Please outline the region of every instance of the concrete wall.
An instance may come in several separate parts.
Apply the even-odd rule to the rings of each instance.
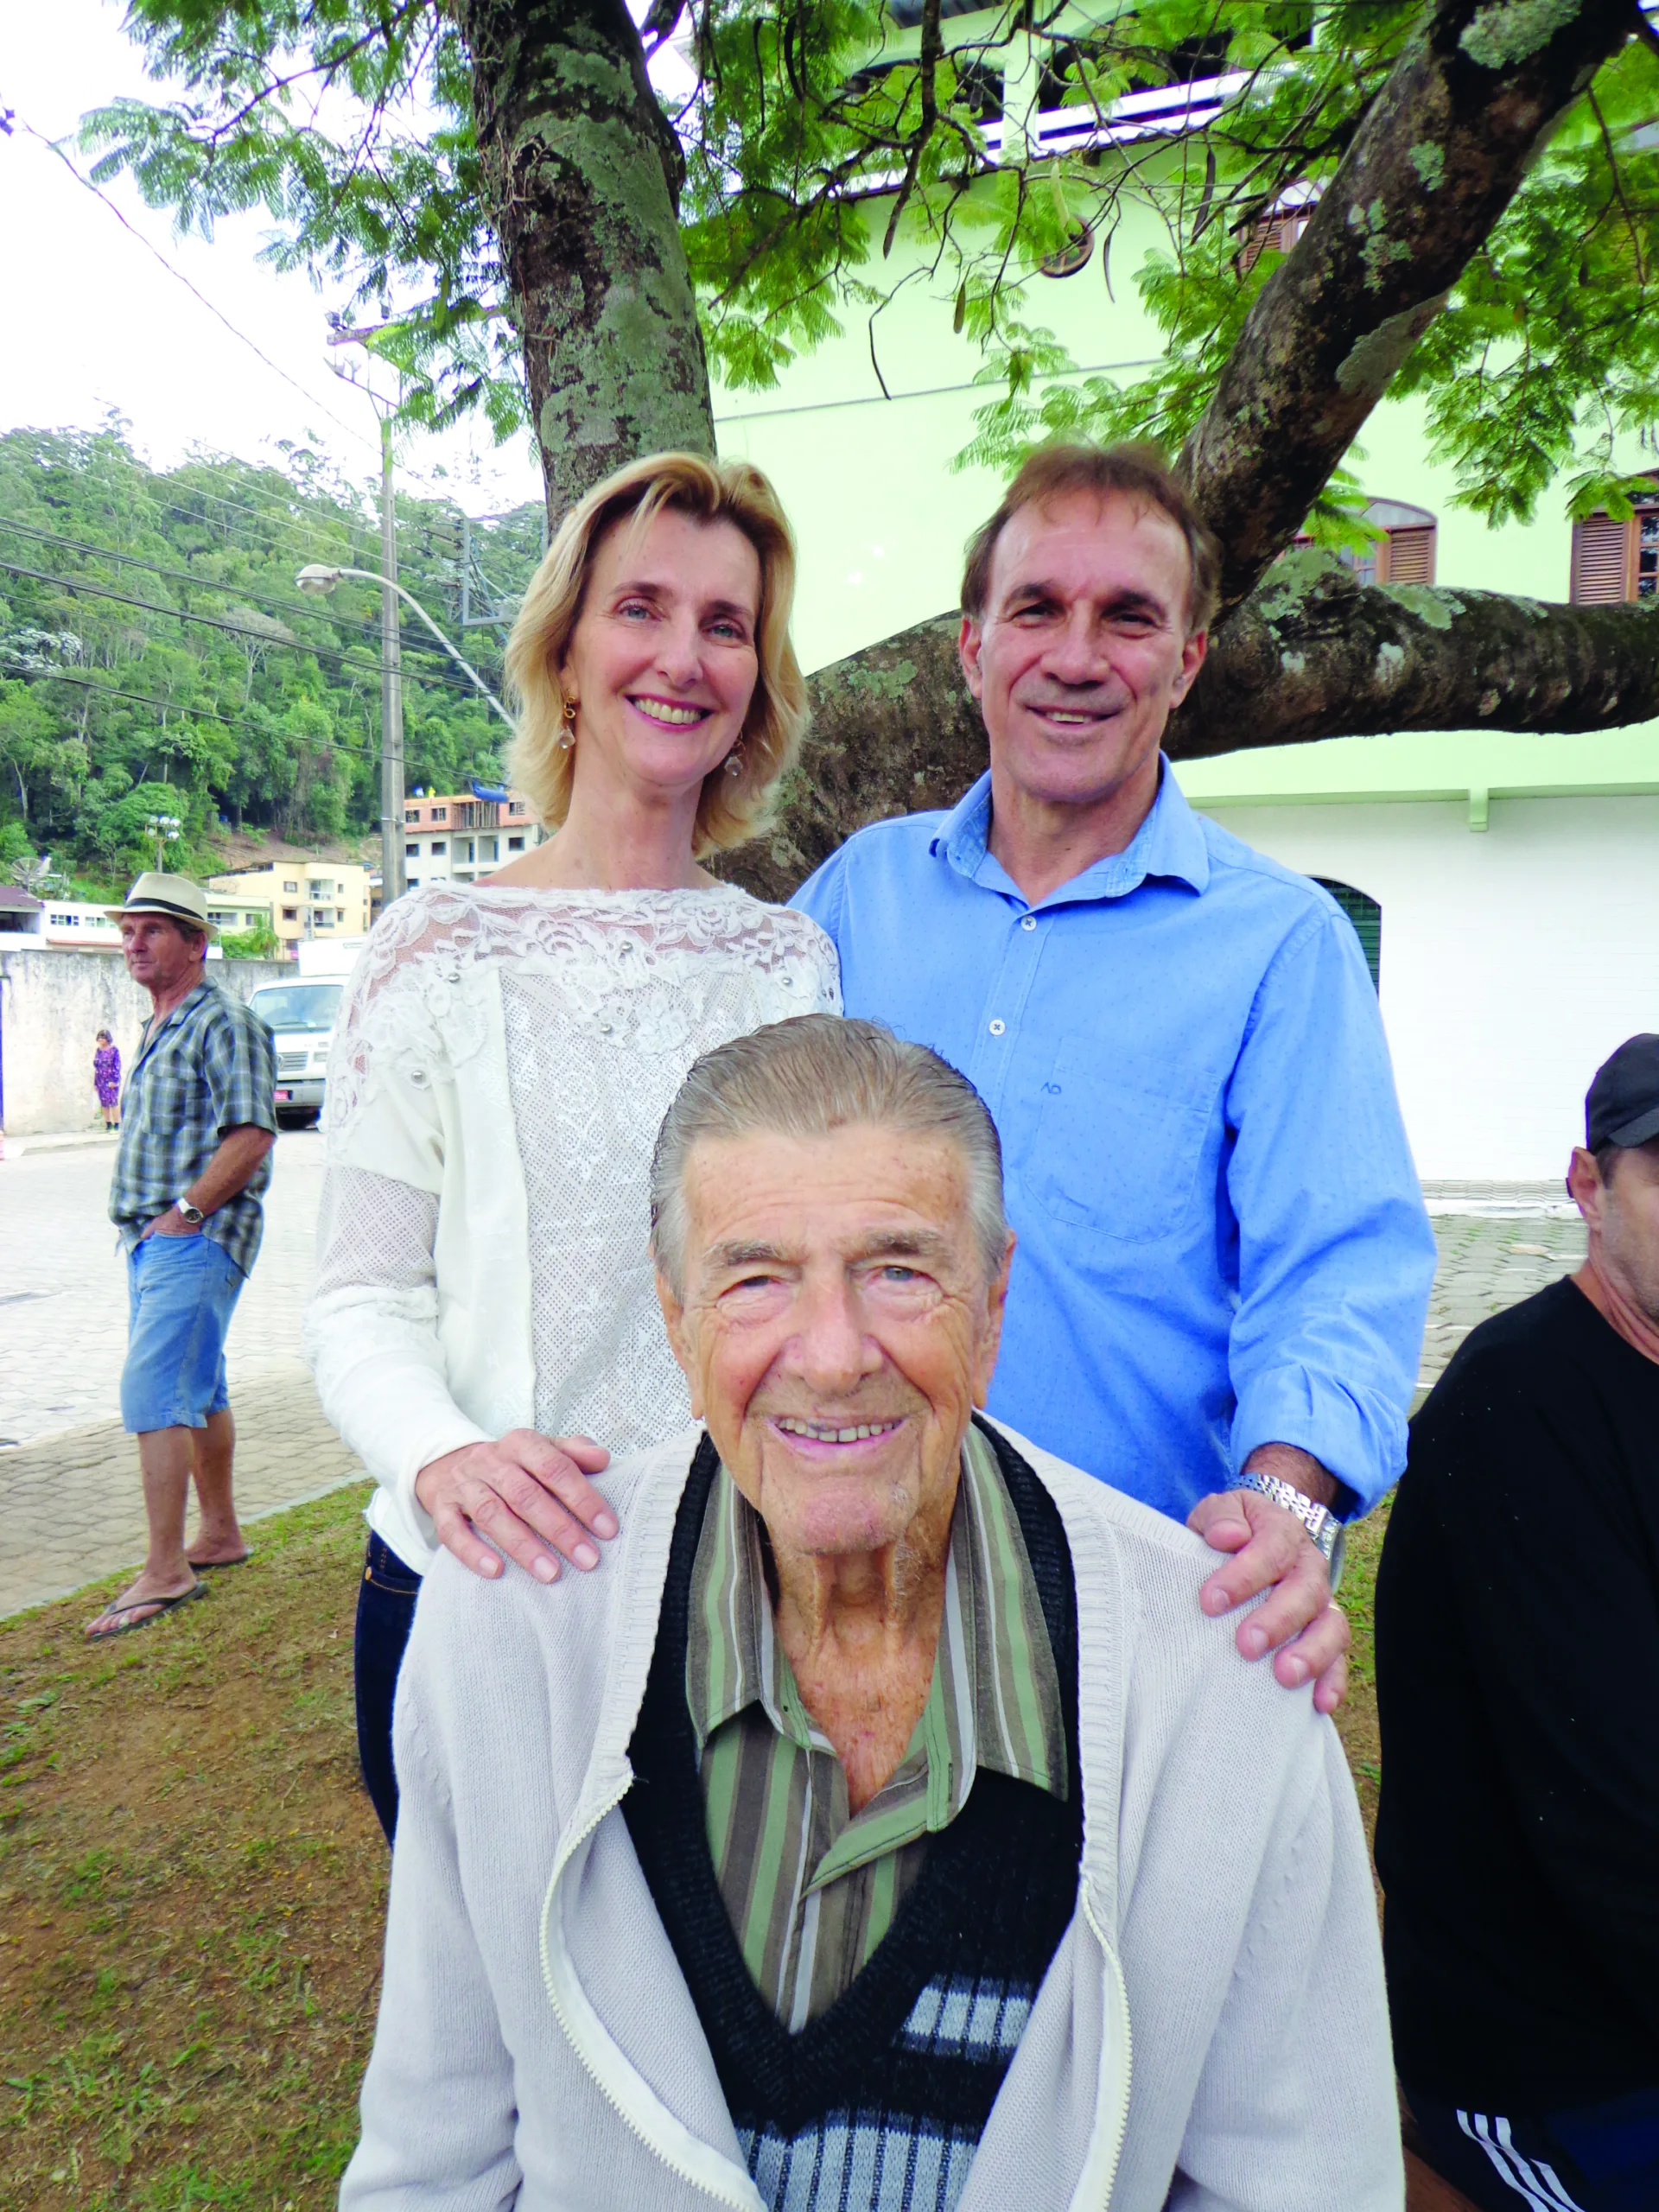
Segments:
[[[91,1067],[98,1030],[108,1027],[121,1052],[124,1075],[130,1068],[150,1003],[147,994],[130,980],[121,957],[111,954],[0,950],[0,1123],[12,1135],[62,1132],[86,1127],[99,1117]],[[214,960],[210,969],[215,983],[244,1000],[261,983],[295,980],[291,963]]]
[[[1427,1179],[1546,1179],[1563,1175],[1571,1146],[1583,1140],[1583,1096],[1597,1065],[1630,1033],[1659,1030],[1659,797],[1491,799],[1486,830],[1471,830],[1467,803],[1205,809],[1247,842],[1306,874],[1347,882],[1381,904],[1381,998],[1404,1116],[1421,1173]]]

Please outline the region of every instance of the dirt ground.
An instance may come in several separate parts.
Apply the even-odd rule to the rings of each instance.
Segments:
[[[0,2204],[8,2212],[324,2212],[356,2138],[356,2091],[373,2029],[387,1856],[357,1774],[352,1713],[351,1629],[361,1541],[360,1492],[351,1490],[258,1525],[250,1566],[214,1578],[209,1599],[129,1639],[89,1649],[79,1632],[99,1603],[93,1591],[0,1626]],[[1382,1520],[1357,1532],[1343,1595],[1356,1624],[1354,1686],[1340,1724],[1370,1829],[1379,1776],[1369,1610]]]

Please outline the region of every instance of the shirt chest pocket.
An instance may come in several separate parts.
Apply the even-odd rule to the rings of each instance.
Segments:
[[[1202,1076],[1154,1088],[1141,1068],[1126,1075],[1119,1060],[1094,1039],[1074,1039],[1061,1046],[1041,1093],[1029,1180],[1038,1201],[1051,1216],[1108,1242],[1143,1245],[1173,1236],[1190,1224],[1212,1101]]]

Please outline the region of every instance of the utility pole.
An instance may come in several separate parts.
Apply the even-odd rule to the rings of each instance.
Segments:
[[[397,553],[392,428],[390,412],[381,413],[382,480],[381,486],[382,659],[381,793],[382,907],[388,907],[404,888],[404,766],[401,683],[399,605],[397,589]]]

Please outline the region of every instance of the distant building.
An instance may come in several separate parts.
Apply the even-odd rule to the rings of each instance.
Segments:
[[[210,886],[208,912],[210,919],[223,934],[244,934],[263,928],[275,928],[275,909],[271,899],[241,899],[231,904]],[[223,879],[212,879],[214,885]]]
[[[358,863],[321,860],[283,860],[257,868],[212,876],[207,885],[210,914],[223,929],[244,930],[268,918],[273,931],[290,957],[300,944],[319,938],[362,937],[370,926],[369,871]]]
[[[44,903],[39,941],[48,948],[72,950],[122,952],[120,929],[103,904],[48,899]]]
[[[23,949],[24,939],[31,946],[38,946],[41,939],[42,901],[20,888],[0,887],[0,934],[18,941],[5,949]]]
[[[545,834],[528,800],[518,793],[476,784],[463,794],[435,794],[417,791],[404,801],[404,874],[408,889],[444,881],[474,882],[543,842]]]

